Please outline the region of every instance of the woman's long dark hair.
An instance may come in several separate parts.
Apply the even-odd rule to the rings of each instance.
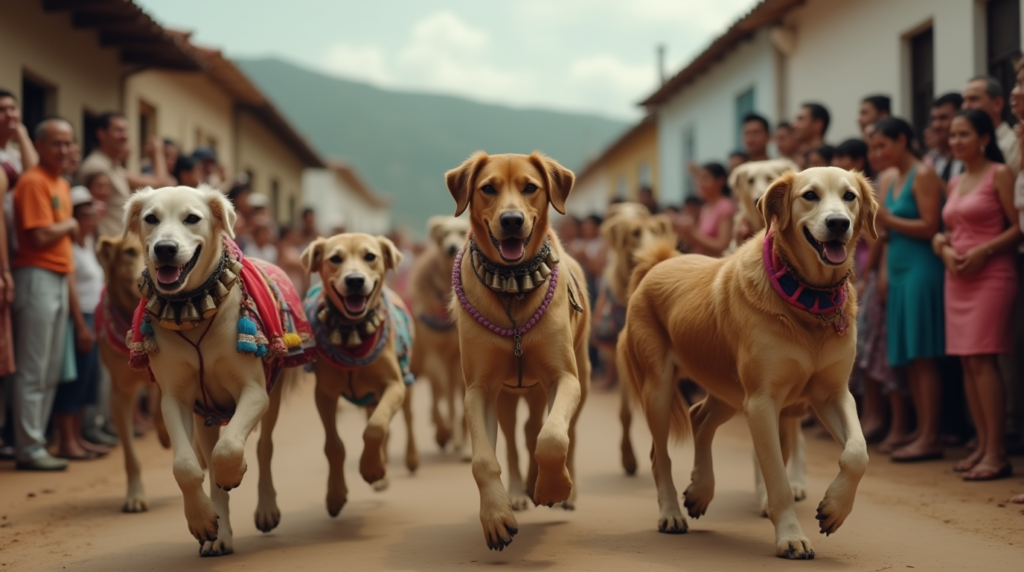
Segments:
[[[835,157],[847,157],[851,159],[861,161],[864,166],[864,174],[870,179],[874,177],[868,158],[868,145],[861,139],[852,138],[844,141],[835,148]]]
[[[989,140],[984,150],[984,157],[990,161],[997,163],[1005,163],[1005,158],[998,146],[994,125],[989,115],[982,111],[974,109],[964,110],[960,111],[953,117],[961,117],[967,120],[972,126],[979,138],[987,135]]]
[[[731,190],[727,183],[728,175],[726,168],[721,163],[715,162],[709,162],[702,165],[700,168],[708,172],[713,178],[723,180],[722,193],[724,197],[731,197]]]
[[[897,141],[901,135],[905,138],[907,151],[920,159],[920,155],[915,144],[915,135],[914,130],[910,123],[898,117],[886,117],[874,123],[873,125],[875,132],[880,134],[893,141]]]

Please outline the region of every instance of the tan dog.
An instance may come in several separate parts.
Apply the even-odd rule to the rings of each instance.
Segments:
[[[412,362],[412,373],[428,378],[432,389],[432,415],[438,444],[443,450],[454,434],[456,451],[466,460],[470,460],[469,442],[465,435],[464,415],[459,415],[460,407],[455,404],[464,394],[465,384],[463,379],[457,332],[449,311],[452,292],[451,279],[454,260],[458,252],[465,244],[469,231],[469,223],[466,219],[436,216],[428,221],[430,241],[426,251],[416,259],[410,278],[410,290],[416,316],[416,331]]]
[[[472,468],[481,496],[480,518],[488,548],[502,550],[518,531],[512,504],[529,497],[536,505],[574,507],[576,491],[572,477],[576,418],[589,389],[590,367],[587,352],[590,316],[581,266],[567,255],[549,225],[548,214],[550,206],[562,214],[574,181],[573,173],[540,153],[495,155],[477,152],[460,166],[445,173],[447,185],[456,203],[456,216],[469,208],[472,237],[456,262],[458,274],[452,306],[457,320],[463,371],[466,379],[465,413],[473,452]],[[515,405],[521,395],[529,402],[531,413],[525,432],[530,465],[525,486],[520,478],[515,442]],[[509,443],[510,496],[501,485],[501,467],[495,453],[497,425],[500,421]],[[546,418],[542,418],[547,402],[551,404]]]
[[[609,208],[608,216],[601,226],[601,233],[608,247],[608,258],[594,310],[594,340],[606,361],[610,372],[617,373],[615,346],[625,322],[629,280],[636,263],[636,253],[656,240],[674,237],[672,225],[667,215],[651,215],[647,207],[638,203],[618,203]],[[623,430],[621,445],[621,462],[627,474],[634,475],[637,469],[637,463],[629,434],[632,420],[632,389],[629,383],[620,383],[620,418]]]
[[[123,239],[116,237],[100,237],[97,247],[97,256],[105,274],[104,294],[97,312],[97,326],[99,355],[111,378],[111,414],[123,446],[128,485],[126,498],[122,511],[130,513],[147,511],[148,504],[141,478],[141,465],[135,448],[132,418],[133,408],[139,389],[151,385],[159,398],[159,386],[150,382],[148,373],[130,368],[128,361],[129,350],[125,338],[131,326],[132,316],[141,298],[136,285],[144,268],[142,246],[137,237],[130,236]],[[154,421],[161,444],[166,448],[171,447],[160,406],[153,410]]]
[[[270,472],[273,429],[276,421],[284,379],[274,385],[270,395],[263,362],[272,359],[241,352],[242,279],[228,281],[239,273],[223,274],[224,236],[232,237],[236,216],[232,205],[218,190],[203,186],[198,189],[186,187],[148,188],[136,192],[125,205],[125,238],[133,234],[141,238],[143,258],[149,277],[150,303],[159,303],[168,319],[150,319],[154,349],[146,352],[149,367],[162,391],[161,408],[174,453],[173,472],[184,498],[184,510],[190,532],[200,543],[203,557],[232,553],[233,537],[229,518],[228,491],[239,486],[247,469],[243,445],[258,423],[262,423],[258,451],[260,471],[259,500],[255,516],[257,528],[266,532],[277,526],[280,516]],[[200,320],[192,329],[178,329],[190,316],[184,307],[172,311],[174,299],[184,293],[189,300],[200,300],[204,295],[220,298],[211,315],[205,305]],[[210,467],[210,497],[203,492],[204,466]],[[306,321],[301,308],[290,308],[294,318]],[[222,295],[209,286],[229,282]],[[208,422],[196,414],[202,408]],[[230,416],[222,432],[219,424]],[[193,428],[197,437],[193,448]]]
[[[800,171],[799,166],[787,158],[743,163],[734,169],[729,176],[728,183],[733,192],[733,198],[737,201],[738,207],[734,225],[736,246],[740,245],[756,233],[764,229],[766,224],[755,206],[773,182],[785,173]]]
[[[670,432],[687,437],[692,428],[695,441],[695,462],[691,483],[684,494],[691,518],[704,514],[715,493],[710,449],[715,429],[741,410],[746,414],[768,495],[768,514],[775,527],[777,556],[807,559],[815,555],[795,516],[794,499],[785,468],[786,451],[780,442],[779,415],[788,406],[810,403],[845,451],[840,456],[840,472],[820,503],[817,516],[822,533],[835,533],[852,511],[856,488],[867,466],[867,451],[848,384],[856,352],[856,294],[845,285],[853,263],[851,252],[862,229],[875,236],[874,220],[877,207],[869,184],[862,175],[835,168],[814,168],[779,178],[757,205],[765,220],[772,221],[770,244],[761,232],[726,259],[697,256],[677,256],[668,244],[643,252],[633,279],[627,322],[618,347],[621,373],[636,386],[654,439],[653,460],[660,509],[659,530],[677,534],[687,530],[673,483],[667,445]],[[710,395],[688,413],[675,383],[677,369],[706,388]],[[780,296],[779,290],[804,305],[799,307]],[[809,299],[792,295],[799,289]],[[807,307],[825,312],[814,315]]]
[[[330,466],[326,502],[328,513],[336,517],[347,502],[347,488],[344,476],[345,449],[337,430],[336,418],[339,396],[367,409],[368,420],[363,435],[364,446],[359,465],[360,475],[378,491],[386,489],[386,448],[389,424],[398,411],[403,408],[407,429],[406,465],[411,472],[418,468],[419,460],[412,430],[411,403],[406,385],[412,381],[402,369],[408,350],[409,316],[397,296],[385,286],[385,273],[398,267],[403,255],[388,238],[352,233],[314,240],[300,256],[306,272],[319,273],[323,286],[314,286],[307,295],[306,308],[317,339],[319,358],[314,367],[316,378],[316,405],[327,436],[325,451]]]

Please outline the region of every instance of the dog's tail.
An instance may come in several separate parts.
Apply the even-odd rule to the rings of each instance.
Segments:
[[[671,364],[664,370],[656,371],[657,368],[649,368],[644,372],[645,366],[639,362],[653,356],[626,355],[639,350],[631,345],[628,321],[620,336],[616,349],[617,365],[621,384],[628,386],[623,397],[635,402],[639,401],[645,413],[649,417],[651,407],[662,407],[659,389],[651,386],[646,393],[644,390],[647,383],[658,384],[668,383],[672,385],[670,404],[669,433],[674,442],[686,442],[692,438],[692,423],[686,399],[675,380],[676,376],[675,367]],[[648,375],[661,376],[648,379]],[[653,404],[652,399],[658,402]]]
[[[645,276],[649,273],[651,269],[660,263],[680,255],[678,251],[675,238],[671,237],[667,238],[661,238],[656,240],[636,253],[635,258],[637,262],[630,279],[628,294],[631,296]]]

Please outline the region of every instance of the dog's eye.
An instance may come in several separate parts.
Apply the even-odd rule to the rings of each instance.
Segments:
[[[331,257],[330,256],[329,260],[331,263],[336,265],[341,264],[343,260],[341,256],[339,255],[335,255]]]
[[[755,180],[753,177],[750,177],[748,181],[748,184],[752,186],[754,184]]]
[[[524,194],[531,194],[537,191],[538,187],[532,183],[528,183],[525,187],[523,191]]]
[[[131,248],[124,250],[124,255],[131,257],[136,257],[138,253],[135,249]]]
[[[844,195],[843,200],[849,202],[855,201],[857,197],[856,194],[851,191],[847,191]]]
[[[190,214],[185,218],[183,222],[188,225],[192,225],[196,224],[202,220],[200,217],[194,214]]]
[[[372,253],[368,253],[364,256],[364,260],[367,262],[372,262],[376,260],[377,256],[374,253],[370,252]]]
[[[159,220],[155,215],[151,214],[150,214],[145,217],[144,216],[144,220],[147,224],[154,225],[159,224]]]
[[[639,229],[637,229],[632,232],[634,238],[639,238],[641,234],[641,230]]]
[[[807,191],[801,196],[805,199],[809,201],[815,201],[819,200],[819,198],[817,194],[813,191]]]
[[[497,191],[493,186],[488,184],[489,185],[484,185],[482,188],[483,193],[489,195],[496,195]]]

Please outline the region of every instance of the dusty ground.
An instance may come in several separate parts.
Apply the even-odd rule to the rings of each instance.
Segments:
[[[307,381],[286,400],[276,434],[275,478],[284,521],[266,536],[255,529],[252,516],[256,501],[255,438],[249,438],[249,470],[241,488],[231,493],[236,554],[203,560],[185,525],[180,494],[170,472],[170,453],[161,449],[152,434],[141,440],[144,479],[152,508],[146,514],[120,514],[124,482],[120,450],[104,460],[76,464],[65,474],[15,473],[11,462],[0,463],[0,570],[150,571],[209,570],[446,570],[485,567],[509,569],[728,571],[800,569],[866,571],[895,570],[1021,571],[1024,567],[1024,516],[1020,506],[1004,504],[1012,492],[1024,492],[1024,477],[991,483],[963,483],[950,471],[951,461],[896,467],[877,454],[860,489],[855,511],[839,533],[828,538],[814,533],[814,509],[837,470],[837,445],[809,436],[809,499],[798,504],[801,521],[819,556],[813,562],[789,562],[774,558],[770,522],[758,517],[753,491],[751,447],[745,424],[739,418],[723,427],[716,442],[717,494],[708,513],[680,537],[656,533],[657,507],[649,463],[643,463],[638,477],[625,477],[618,465],[617,395],[595,392],[583,413],[579,433],[580,500],[576,512],[542,508],[519,514],[520,533],[502,554],[487,551],[478,520],[478,496],[468,465],[437,451],[426,414],[427,386],[416,386],[417,426],[423,462],[418,475],[409,476],[402,465],[401,419],[393,423],[390,490],[376,494],[356,474],[363,415],[347,405],[339,415],[348,451],[349,502],[337,519],[328,518],[324,505],[327,465],[322,453],[323,436]],[[674,453],[677,488],[685,489],[692,453],[680,446]],[[638,451],[649,451],[649,436],[641,419],[633,430]],[[1024,474],[1024,459],[1016,458],[1018,470]]]

